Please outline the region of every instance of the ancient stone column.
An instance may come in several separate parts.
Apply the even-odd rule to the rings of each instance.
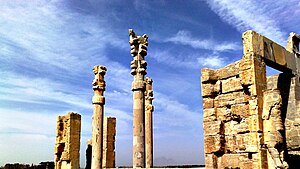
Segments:
[[[67,115],[63,116],[58,116],[57,118],[56,139],[55,150],[54,148],[55,153],[55,157],[54,161],[55,165],[55,169],[78,169],[80,168],[79,161],[80,153],[79,155],[80,147],[80,143],[81,121],[81,115],[73,112],[69,112]]]
[[[144,76],[146,75],[146,68],[147,64],[144,58],[147,54],[148,39],[147,35],[140,36],[136,36],[136,35],[132,29],[129,30],[130,41],[129,42],[131,46],[131,55],[133,56],[133,60],[131,63],[131,69],[132,69],[131,73],[134,77],[134,80],[132,84],[133,98],[133,168],[145,168],[145,129],[144,118],[145,100],[144,96],[145,88]]]
[[[116,118],[114,117],[105,117],[104,119],[103,130],[103,154],[102,167],[105,168],[115,168],[115,144],[116,126]]]
[[[103,95],[105,90],[105,85],[104,76],[107,70],[105,66],[94,66],[93,71],[95,75],[95,79],[93,81],[92,86],[93,84],[94,95],[92,100],[94,108],[93,116],[92,131],[92,163],[91,168],[94,169],[98,169],[102,168],[102,148],[103,142],[102,144],[103,134],[103,114],[104,110],[105,98]]]
[[[152,84],[153,80],[151,78],[147,77],[145,80],[146,85],[145,98],[145,143],[146,145],[145,149],[146,159],[146,168],[152,168],[153,166],[153,125],[152,114],[154,110],[154,108],[152,104],[153,96]]]

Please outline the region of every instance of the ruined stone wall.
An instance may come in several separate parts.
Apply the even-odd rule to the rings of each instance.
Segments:
[[[78,114],[73,112],[69,112],[67,115],[63,116],[58,116],[57,119],[56,138],[56,142],[54,150],[55,154],[54,163],[55,161],[55,169],[78,169],[80,168],[79,161],[80,157],[79,153],[80,149],[80,142],[81,120],[81,115]]]
[[[291,75],[286,73],[282,73],[280,74],[271,76],[267,78],[267,91],[265,92],[272,91],[276,91],[276,90],[280,91],[280,96],[282,101],[282,105],[280,109],[282,115],[278,119],[282,119],[283,128],[278,135],[282,137],[282,140],[278,140],[278,136],[274,135],[275,134],[270,134],[270,130],[278,128],[273,121],[273,125],[267,124],[264,119],[264,133],[269,132],[269,135],[265,134],[265,138],[266,136],[271,135],[272,140],[266,140],[266,144],[268,143],[267,141],[281,141],[283,147],[284,150],[278,151],[280,159],[286,161],[290,168],[298,168],[298,163],[300,159],[300,116],[299,112],[300,88],[299,80]],[[273,97],[266,100],[266,104],[272,102],[272,98],[273,100],[277,97],[273,94],[277,92],[272,92]],[[270,159],[273,159],[269,153],[269,163],[271,166],[274,162]],[[282,147],[278,146],[277,145],[277,149],[282,148]]]
[[[102,167],[105,168],[114,168],[115,166],[115,144],[116,126],[116,118],[112,117],[105,117],[104,122],[103,129],[103,156]]]
[[[298,164],[300,159],[300,102],[300,85],[299,81],[300,63],[298,55],[299,42],[288,43],[289,51],[267,38],[260,35],[253,31],[248,31],[243,34],[243,39],[244,55],[242,59],[225,67],[218,70],[207,69],[207,68],[202,69],[202,75],[201,80],[202,86],[203,108],[204,141],[206,168],[256,168],[263,169],[286,168],[299,168]],[[277,75],[266,77],[266,64],[276,69],[285,72]],[[295,37],[300,41],[300,36],[294,34],[289,35]],[[294,53],[289,52],[293,50]]]
[[[261,157],[264,152],[260,148],[260,142],[262,141],[261,132],[261,126],[259,126],[258,113],[258,100],[256,90],[255,71],[252,64],[254,61],[254,57],[245,57],[240,61],[236,62],[218,70],[206,69],[202,69],[202,75],[201,79],[202,83],[203,109],[204,137],[206,168],[223,168],[227,167],[254,168],[260,168],[261,164]]]

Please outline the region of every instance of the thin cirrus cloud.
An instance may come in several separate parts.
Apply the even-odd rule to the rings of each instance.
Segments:
[[[13,3],[3,3],[1,7],[0,23],[3,23],[0,28],[0,35],[1,37],[0,44],[1,54],[5,55],[0,59],[4,62],[13,62],[18,65],[32,69],[35,71],[47,71],[48,69],[53,73],[61,70],[73,75],[80,73],[84,70],[90,69],[94,62],[100,61],[108,62],[105,52],[106,46],[117,46],[121,49],[127,48],[127,42],[121,39],[107,27],[99,27],[99,25],[106,24],[105,18],[101,18],[90,15],[86,15],[73,11],[67,11],[66,9],[58,7],[54,2],[41,1],[40,3],[23,3],[21,2],[17,5]],[[45,69],[35,66],[36,64],[43,65]],[[20,13],[25,14],[20,16]]]
[[[87,90],[74,90],[75,88],[74,86],[60,83],[58,82],[52,81],[46,78],[35,78],[26,76],[21,74],[17,74],[10,72],[0,72],[2,77],[0,81],[0,91],[1,96],[2,96],[0,100],[5,101],[14,101],[26,103],[51,104],[51,101],[53,101],[71,105],[75,105],[78,107],[86,108],[90,108],[91,106],[87,99],[89,96]],[[67,91],[70,89],[74,89],[73,93],[71,94]]]
[[[265,1],[251,0],[253,1],[227,0],[207,0],[206,2],[213,11],[220,16],[220,18],[226,22],[234,27],[241,32],[251,29],[256,31],[268,37],[272,37],[272,39],[282,45],[285,45],[287,33],[283,28],[287,28],[290,26],[295,28],[294,22],[296,21],[298,11],[297,6],[299,7],[299,2],[295,0],[289,1],[285,0],[281,1],[271,1],[269,0]]]
[[[237,43],[227,42],[218,42],[211,39],[199,39],[192,37],[191,33],[189,31],[181,30],[177,32],[177,34],[171,37],[166,39],[165,42],[172,42],[176,44],[187,45],[193,47],[191,48],[199,49],[203,49],[212,51],[223,52],[221,51],[235,50],[239,49],[239,45]]]
[[[221,57],[217,54],[213,54],[211,55],[204,56],[202,57],[198,57],[197,59],[198,63],[204,67],[217,68],[221,68],[219,67],[225,66],[228,61],[228,60],[225,59],[227,58]]]

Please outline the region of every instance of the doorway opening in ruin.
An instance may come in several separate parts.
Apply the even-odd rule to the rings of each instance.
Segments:
[[[267,77],[270,76],[282,73],[282,72],[269,66],[266,66],[266,73]]]
[[[61,158],[63,151],[64,153],[65,143],[60,143],[57,149],[57,160],[58,162]]]

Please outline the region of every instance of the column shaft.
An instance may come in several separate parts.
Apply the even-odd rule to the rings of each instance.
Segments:
[[[133,154],[133,166],[134,168],[141,167],[145,167],[145,149],[144,145],[145,141],[144,128],[144,92],[143,92],[139,90],[138,91],[134,91],[133,96],[134,101],[133,106]]]
[[[102,168],[102,156],[103,136],[103,115],[104,111],[105,97],[103,96],[105,89],[105,85],[104,76],[107,70],[105,66],[94,66],[94,67],[93,71],[95,75],[95,79],[94,79],[92,84],[93,84],[94,95],[92,100],[94,107],[93,117],[92,130],[92,160],[91,169],[98,169]]]
[[[92,169],[100,169],[102,166],[102,141],[103,131],[102,133],[103,127],[103,105],[95,104],[94,105],[93,125],[92,142]]]
[[[153,111],[154,109],[152,103],[153,97],[152,82],[153,82],[151,78],[147,77],[145,80],[146,87],[145,96],[145,144],[146,168],[152,168],[153,166],[153,118],[152,120],[153,115]]]
[[[145,97],[144,99],[145,86],[144,77],[146,73],[147,64],[144,58],[147,54],[148,39],[147,35],[140,36],[136,36],[133,30],[129,30],[130,41],[129,41],[131,48],[131,55],[133,56],[133,60],[131,63],[131,70],[132,68],[131,74],[134,76],[134,80],[132,84],[133,98],[133,168],[144,168],[145,166],[145,115]]]

